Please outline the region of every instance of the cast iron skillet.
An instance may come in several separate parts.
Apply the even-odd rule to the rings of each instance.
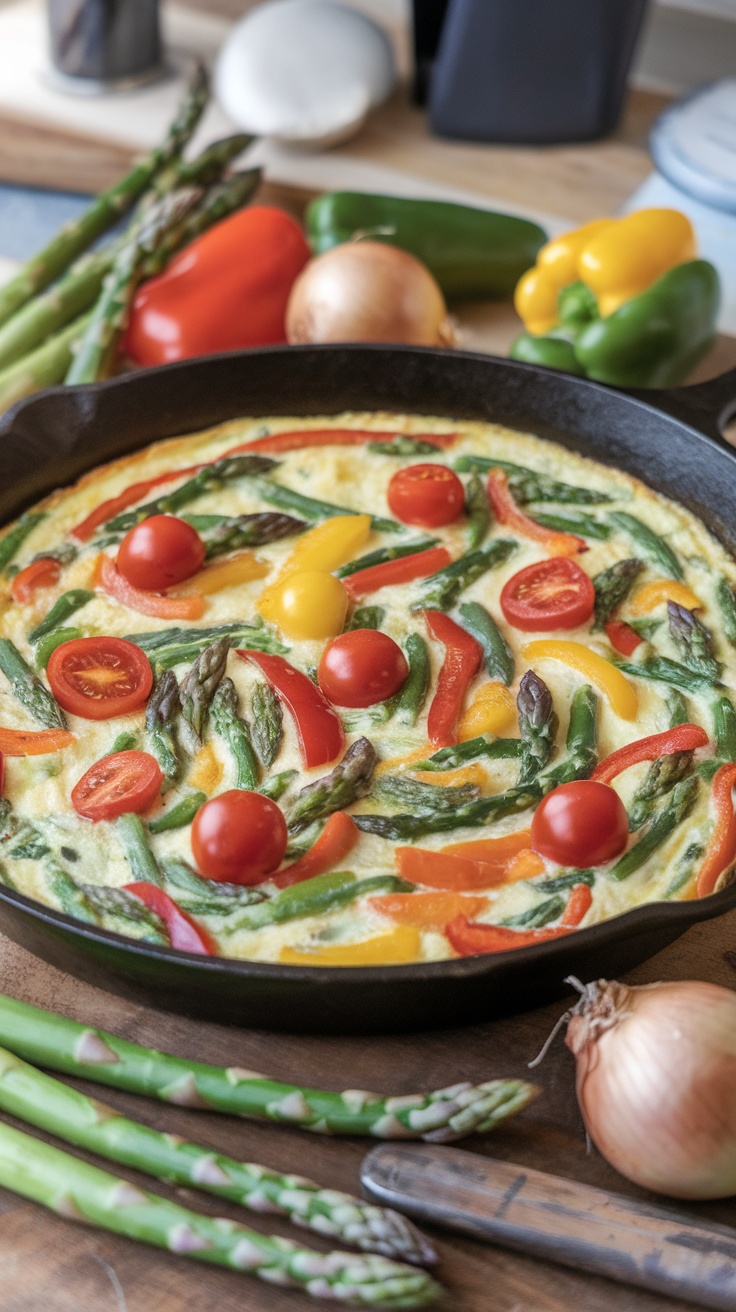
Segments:
[[[15,406],[0,422],[3,480],[0,490],[0,522],[94,466],[159,439],[204,428],[238,416],[271,414],[300,415],[383,409],[498,422],[549,438],[636,476],[693,510],[736,556],[736,455],[721,439],[720,428],[736,410],[736,371],[710,383],[670,393],[620,394],[587,381],[514,362],[458,352],[361,346],[275,348],[215,357],[138,373],[89,387],[49,390]],[[337,969],[287,966],[202,957],[140,943],[77,922],[22,895],[0,887],[0,924],[15,941],[57,966],[87,980],[186,1014],[244,1025],[317,1032],[381,1032],[451,1025],[527,1008],[561,995],[567,974],[585,978],[621,974],[675,940],[692,924],[736,907],[736,884],[702,901],[646,905],[557,941],[498,955],[403,966]]]

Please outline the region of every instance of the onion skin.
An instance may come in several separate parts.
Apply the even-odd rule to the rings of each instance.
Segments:
[[[286,324],[288,341],[293,344],[348,342],[376,342],[431,346],[454,344],[454,333],[442,292],[429,270],[412,255],[384,243],[360,240],[340,245],[311,261],[296,280],[287,306]]]
[[[590,1137],[606,1160],[625,1177],[643,1187],[678,1199],[711,1199],[736,1194],[736,992],[704,982],[677,982],[630,988],[614,982],[600,981],[588,985],[568,1024],[566,1043],[577,1059],[577,1096]]]

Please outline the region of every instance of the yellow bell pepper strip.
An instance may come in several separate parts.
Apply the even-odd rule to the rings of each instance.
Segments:
[[[268,596],[260,599],[258,609],[264,618],[278,627],[290,638],[319,640],[336,636],[343,631],[348,609],[348,595],[343,583],[332,574],[319,569],[304,569],[291,573],[275,586],[268,589]]]
[[[623,720],[633,720],[637,715],[638,701],[636,690],[626,677],[608,661],[581,643],[564,640],[549,639],[533,641],[525,646],[522,654],[533,664],[546,659],[561,661],[582,674],[605,695],[613,711]]]
[[[202,570],[191,579],[186,588],[171,595],[187,595],[192,592],[204,595],[210,595],[231,587],[262,578],[269,573],[270,568],[268,564],[260,560],[250,551],[242,551]]]
[[[309,530],[298,539],[295,547],[281,568],[276,580],[276,585],[295,572],[309,570],[329,572],[337,568],[351,558],[365,545],[371,532],[371,516],[366,514],[354,515],[334,516]]]
[[[424,929],[442,930],[447,922],[459,916],[474,917],[482,914],[488,904],[488,898],[451,892],[433,892],[429,893],[401,893],[378,896],[370,898],[371,908],[403,925],[411,925]]]
[[[464,742],[486,733],[497,736],[510,726],[516,718],[516,704],[514,696],[506,685],[500,682],[492,681],[482,685],[461,717],[458,726],[458,741]]]
[[[314,966],[350,966],[404,964],[416,961],[420,955],[421,943],[420,931],[416,926],[403,924],[390,931],[373,937],[360,943],[328,946],[309,951],[302,951],[289,947],[282,948],[279,957],[281,963]]]
[[[193,788],[201,791],[211,796],[221,781],[224,773],[223,767],[217,756],[213,746],[209,741],[196,754],[187,782]]]
[[[641,616],[649,613],[660,604],[671,600],[690,610],[701,609],[703,604],[694,592],[686,585],[670,579],[658,579],[639,587],[628,605],[632,616]]]

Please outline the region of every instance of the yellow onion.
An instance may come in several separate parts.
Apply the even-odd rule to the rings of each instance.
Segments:
[[[583,986],[572,980],[581,990],[582,997],[569,1016],[566,1041],[577,1060],[577,1096],[589,1136],[609,1163],[634,1183],[672,1197],[698,1199],[727,1197],[736,1193],[736,992],[704,982],[676,982],[633,987],[602,980]]]
[[[312,260],[301,273],[292,289],[287,309],[286,322],[288,340],[292,343],[377,342],[432,346],[451,345],[454,341],[454,331],[441,290],[429,270],[413,256],[395,247],[375,241],[363,240],[342,244]]]

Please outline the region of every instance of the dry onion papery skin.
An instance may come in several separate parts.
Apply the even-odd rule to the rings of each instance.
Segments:
[[[691,1199],[721,1198],[736,1194],[736,992],[704,982],[673,982],[634,987],[601,980],[587,985],[569,1020],[566,1041],[577,1060],[577,1096],[586,1127],[598,1150],[615,1169],[639,1186],[676,1198]]]
[[[432,346],[454,345],[455,335],[442,292],[429,270],[413,256],[387,244],[366,240],[344,243],[312,260],[298,277],[292,289],[286,315],[287,338],[293,344],[352,342],[374,342]]]

